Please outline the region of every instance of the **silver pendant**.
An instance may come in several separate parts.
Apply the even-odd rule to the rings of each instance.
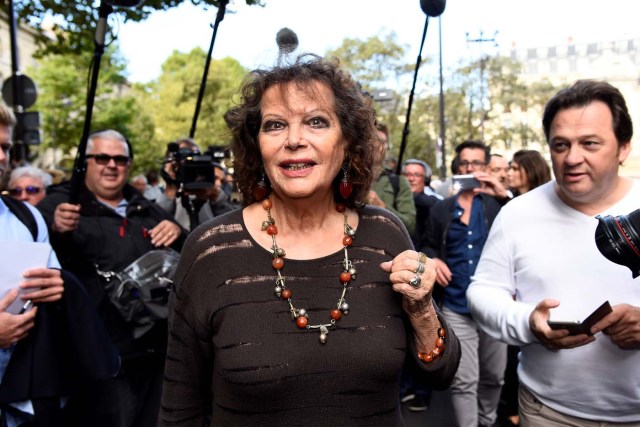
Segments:
[[[328,332],[329,334],[329,331],[327,327],[323,325],[321,325],[320,328],[320,338],[319,338],[321,343],[324,344],[326,343]]]

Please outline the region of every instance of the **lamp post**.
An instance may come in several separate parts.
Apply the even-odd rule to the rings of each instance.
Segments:
[[[440,128],[439,135],[439,143],[441,151],[441,169],[440,174],[443,180],[447,175],[445,135],[446,133],[445,124],[445,102],[443,88],[442,46],[442,15],[439,18],[439,86],[440,90],[439,97],[439,124]]]
[[[469,38],[469,33],[466,33],[466,39],[467,43],[478,43],[480,48],[480,125],[481,139],[484,143],[485,102],[485,78],[484,76],[485,66],[488,56],[485,58],[483,54],[482,43],[493,42],[495,47],[499,46],[496,40],[497,30],[492,38],[484,38],[481,30],[479,37],[472,39]]]

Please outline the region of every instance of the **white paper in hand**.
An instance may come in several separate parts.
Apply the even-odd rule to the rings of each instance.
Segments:
[[[48,243],[44,243],[24,241],[14,241],[0,240],[0,298],[5,296],[11,289],[18,288],[19,283],[25,280],[23,275],[26,270],[30,269],[47,267],[52,248]],[[22,300],[21,294],[26,293],[21,288],[16,299],[5,311],[14,314],[20,313],[26,301]],[[29,292],[38,289],[32,287]]]

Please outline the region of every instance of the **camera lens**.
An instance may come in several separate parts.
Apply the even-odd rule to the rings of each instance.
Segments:
[[[599,250],[606,258],[615,263],[628,267],[632,272],[634,279],[640,275],[640,208],[627,215],[614,216],[597,217],[599,223],[596,229],[595,236],[595,241]]]

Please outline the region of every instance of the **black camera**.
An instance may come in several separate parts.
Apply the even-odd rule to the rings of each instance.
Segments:
[[[177,143],[173,142],[167,145],[167,155],[163,163],[172,163],[173,171],[175,174],[175,179],[170,177],[163,169],[163,178],[167,181],[171,181],[185,190],[208,189],[214,184],[215,180],[213,158],[209,155],[202,155],[198,151],[194,151],[189,148],[180,148]]]
[[[627,267],[631,270],[633,278],[640,276],[640,208],[627,215],[598,217],[599,224],[596,229],[595,236],[595,242],[600,252],[608,259],[613,262]]]

